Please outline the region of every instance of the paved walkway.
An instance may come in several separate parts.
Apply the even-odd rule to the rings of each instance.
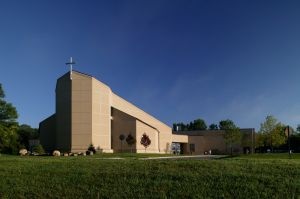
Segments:
[[[191,155],[189,156],[171,156],[155,157],[139,158],[141,160],[147,160],[164,159],[218,159],[223,158],[228,156],[226,155]]]
[[[170,156],[154,157],[138,158],[140,160],[151,160],[168,159],[201,159],[205,160],[210,159],[218,159],[223,158],[228,156],[226,155],[192,155],[188,156],[182,155],[183,156],[180,155],[176,156]],[[120,160],[129,159],[131,158],[115,157],[109,157],[107,158],[94,158],[96,159],[100,159],[105,160],[103,159],[110,160]]]

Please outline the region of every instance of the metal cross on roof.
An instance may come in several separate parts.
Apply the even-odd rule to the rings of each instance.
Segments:
[[[74,63],[75,65],[75,63],[72,59],[72,58],[71,56],[69,62],[65,63],[65,64],[70,66],[70,78],[72,81],[72,67]]]

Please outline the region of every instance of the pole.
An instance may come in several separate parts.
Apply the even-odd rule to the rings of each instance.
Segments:
[[[232,130],[230,130],[230,144],[231,156],[233,155],[232,142]]]
[[[253,154],[253,148],[254,150],[253,145],[253,127],[251,130],[251,154]]]
[[[291,152],[290,139],[290,131],[289,126],[287,126],[288,130],[288,147],[289,157],[291,157]]]

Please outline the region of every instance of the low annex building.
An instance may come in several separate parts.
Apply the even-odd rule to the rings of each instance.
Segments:
[[[173,151],[179,150],[182,154],[212,154],[216,155],[221,154],[229,154],[231,151],[229,143],[226,143],[225,137],[225,130],[196,130],[192,131],[173,131],[172,140],[172,145]],[[241,135],[241,140],[239,144],[232,143],[233,153],[247,153],[254,152],[255,140],[255,129],[251,128],[244,128],[240,129]]]
[[[40,136],[40,141],[46,151],[51,151],[56,149],[65,152],[79,152],[86,151],[90,144],[93,144],[97,150],[104,152],[111,152],[132,151],[138,153],[171,153],[175,144],[181,147],[181,153],[203,154],[208,150],[215,149],[224,154],[227,150],[222,132],[217,132],[209,134],[204,132],[173,132],[170,127],[119,96],[112,91],[110,87],[91,76],[77,71],[71,71],[58,78],[56,85],[56,109],[54,114],[41,122],[39,126]],[[144,133],[150,138],[151,142],[146,151],[140,141]],[[120,141],[120,135],[124,135],[125,139],[130,135],[135,138],[136,142],[130,146],[124,140]]]

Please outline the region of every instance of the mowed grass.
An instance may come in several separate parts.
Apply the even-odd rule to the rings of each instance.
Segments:
[[[0,198],[300,198],[300,156],[295,154],[291,160],[287,155],[262,155],[242,156],[217,160],[201,160],[197,159],[179,160],[139,160],[138,157],[148,157],[153,155],[112,154],[114,155],[100,155],[85,157],[32,157],[0,156]],[[123,157],[126,159],[118,160],[105,159],[111,157]]]

